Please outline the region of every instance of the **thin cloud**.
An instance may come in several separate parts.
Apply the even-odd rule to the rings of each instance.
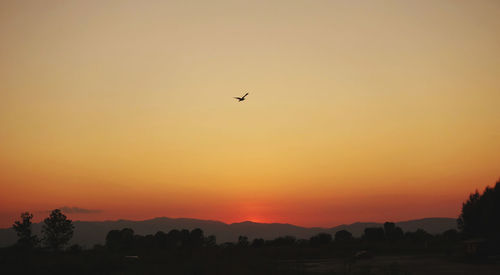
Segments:
[[[102,210],[96,209],[88,209],[77,207],[72,207],[64,206],[60,208],[59,208],[63,213],[74,214],[87,214],[98,213],[102,212]]]

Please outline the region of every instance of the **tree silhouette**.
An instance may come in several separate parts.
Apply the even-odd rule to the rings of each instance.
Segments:
[[[180,232],[180,243],[182,247],[184,247],[188,245],[190,241],[190,231],[186,229],[182,229]]]
[[[53,250],[59,250],[72,238],[73,234],[74,226],[71,220],[67,219],[67,217],[58,209],[54,209],[51,213],[48,218],[44,219],[44,224],[41,232],[45,235],[43,240],[46,245]]]
[[[353,236],[349,231],[345,230],[340,230],[335,233],[335,241],[348,241],[353,239]]]
[[[109,249],[114,250],[121,250],[128,249],[132,248],[132,247],[134,240],[134,231],[129,228],[125,228],[121,230],[113,230],[109,231],[106,237],[106,245]]]
[[[201,229],[197,228],[190,231],[186,229],[178,230],[172,230],[167,234],[159,230],[155,235],[149,235],[143,236],[135,234],[133,230],[129,228],[125,228],[121,230],[113,230],[109,231],[106,237],[106,247],[113,251],[128,251],[132,249],[146,249],[157,248],[164,249],[187,248],[199,248],[204,246],[211,247],[216,246],[216,238],[212,235],[205,237],[203,232]]]
[[[468,237],[477,237],[500,240],[500,179],[493,188],[490,187],[486,187],[482,195],[477,191],[469,196],[469,198],[462,206],[462,211],[457,222],[460,230]]]
[[[389,240],[393,241],[394,240],[399,240],[403,238],[404,236],[403,230],[399,227],[396,226],[395,223],[389,222],[385,222],[384,225],[384,230],[386,239]]]
[[[168,235],[162,231],[158,231],[154,236],[154,240],[156,244],[156,246],[162,249],[164,249],[168,248]],[[111,234],[111,231],[110,232]],[[109,233],[108,234],[109,236]]]
[[[379,227],[373,227],[371,228],[365,228],[363,237],[362,238],[369,241],[380,241],[385,239],[385,233],[383,228]]]
[[[249,245],[249,241],[247,236],[239,236],[238,239],[238,246],[245,247]]]
[[[257,238],[253,240],[251,246],[254,247],[258,248],[259,247],[263,247],[265,244],[265,240],[261,238]]]
[[[189,242],[192,247],[201,247],[204,243],[204,235],[203,231],[199,228],[198,228],[191,230],[189,237]]]
[[[404,237],[414,242],[425,242],[433,238],[433,236],[424,230],[419,228],[414,232],[406,232]]]
[[[325,233],[320,233],[316,235],[311,237],[310,240],[311,245],[321,245],[328,244],[332,241],[332,237],[331,234]]]
[[[177,230],[178,229],[173,229],[167,233],[167,238],[168,246],[171,247],[180,247],[183,245],[182,240],[182,235],[181,231]]]
[[[15,221],[13,225],[13,229],[17,232],[16,233],[19,238],[17,244],[22,247],[28,248],[32,248],[38,245],[39,241],[36,235],[32,235],[32,222],[33,214],[27,212],[21,213],[21,221]]]
[[[214,235],[210,235],[206,237],[204,241],[205,246],[209,247],[213,247],[217,246],[216,240],[216,236]]]
[[[442,233],[442,237],[446,240],[451,241],[457,241],[459,238],[459,234],[457,230],[453,229],[449,229]]]
[[[274,246],[290,246],[295,244],[296,242],[296,238],[292,236],[284,236],[282,237],[278,237],[274,239],[267,242],[269,245]]]

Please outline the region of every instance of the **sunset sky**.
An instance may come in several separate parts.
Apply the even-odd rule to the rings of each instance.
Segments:
[[[34,212],[36,222],[47,216],[47,210],[68,206],[68,216],[76,220],[132,219],[137,220],[162,216],[196,218],[235,222],[245,221],[290,223],[305,226],[331,226],[359,221],[397,221],[428,217],[456,217],[469,193],[495,183],[500,177],[500,1],[421,1],[87,1],[4,1],[0,2],[0,227],[9,227],[22,211]],[[239,103],[232,97],[250,93],[246,101]]]

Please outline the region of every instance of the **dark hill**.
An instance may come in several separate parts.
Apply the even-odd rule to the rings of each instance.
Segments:
[[[173,229],[188,229],[201,228],[205,233],[205,235],[215,235],[218,243],[229,242],[236,242],[239,235],[246,235],[250,240],[257,238],[272,239],[281,236],[289,235],[298,238],[296,239],[307,238],[321,232],[326,232],[332,234],[343,229],[350,231],[354,236],[360,237],[366,227],[372,227],[383,226],[383,223],[361,223],[359,222],[348,225],[341,225],[330,228],[309,228],[297,226],[289,224],[271,223],[256,223],[247,221],[239,223],[228,224],[217,221],[182,218],[170,218],[163,217],[140,221],[121,220],[113,221],[99,221],[95,222],[87,221],[74,221],[75,231],[74,236],[71,242],[76,243],[88,248],[96,244],[103,244],[107,233],[111,230],[116,229],[131,228],[138,234],[144,235],[149,234],[153,234],[159,231],[167,232]],[[421,228],[432,234],[440,233],[452,228],[456,229],[456,219],[450,218],[427,218],[423,219],[406,221],[395,223],[405,231],[414,231],[419,228]],[[13,244],[17,239],[15,232],[9,228],[0,229],[0,248]],[[41,223],[36,223],[33,225],[35,234],[41,235]]]

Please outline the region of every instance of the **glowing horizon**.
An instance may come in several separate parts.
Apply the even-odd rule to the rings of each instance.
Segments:
[[[331,226],[359,221],[398,221],[429,217],[457,217],[463,201],[474,191],[495,183],[500,176],[500,35],[500,2],[486,1],[412,1],[402,2],[356,1],[222,1],[185,3],[181,1],[81,1],[69,2],[9,1],[0,3],[0,227],[9,227],[22,211],[32,211],[37,221],[46,216],[43,211],[66,206],[98,211],[67,215],[75,220],[143,219],[161,216],[194,218],[236,222],[251,219],[268,222],[284,222],[304,226]],[[243,103],[232,98],[250,92]]]

